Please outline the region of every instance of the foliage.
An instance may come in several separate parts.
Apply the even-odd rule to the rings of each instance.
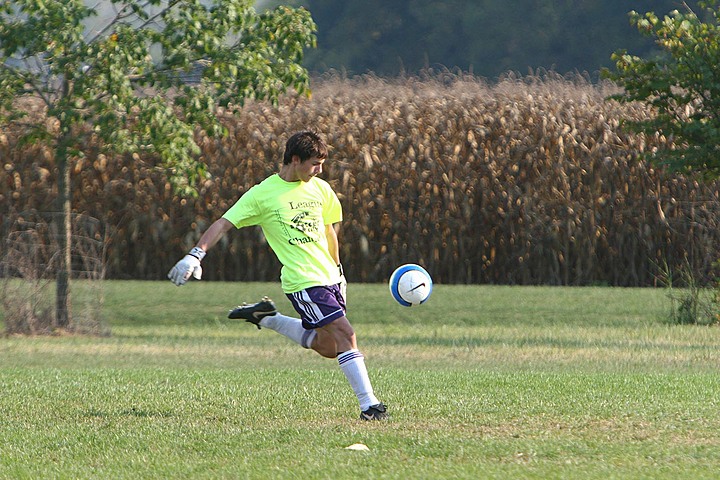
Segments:
[[[720,83],[720,69],[717,64],[720,57],[720,10],[716,0],[698,3],[706,15],[699,15],[688,8],[682,12],[675,10],[661,19],[653,11],[643,14],[631,11],[631,21],[642,34],[653,38],[662,51],[662,55],[646,58],[630,55],[624,50],[617,51],[612,57],[618,70],[606,74],[625,88],[623,93],[611,97],[622,102],[640,102],[651,106],[655,114],[652,118],[629,123],[633,128],[650,135],[660,134],[672,140],[675,147],[657,150],[652,157],[655,161],[676,171],[699,172],[711,178],[720,176]]]
[[[8,231],[0,233],[2,240],[0,248],[0,305],[5,317],[5,335],[15,334],[36,335],[58,333],[53,313],[54,293],[50,287],[60,259],[59,237],[55,228],[59,214],[55,213],[26,212],[6,219],[14,220]],[[75,278],[85,280],[88,287],[74,289],[73,296],[76,301],[71,325],[64,329],[65,333],[104,335],[109,333],[102,319],[103,289],[106,264],[106,250],[110,233],[103,230],[105,223],[85,215],[73,215],[71,225],[72,232],[71,247],[72,269]]]
[[[523,74],[540,69],[553,70],[559,72],[587,72],[595,77],[600,68],[610,66],[610,53],[624,46],[647,55],[655,48],[649,39],[638,36],[626,20],[628,0],[515,0],[511,2],[502,0],[395,0],[391,2],[380,0],[272,0],[261,4],[291,3],[305,5],[311,10],[318,25],[318,48],[308,53],[305,65],[313,72],[326,72],[329,68],[358,75],[371,71],[381,76],[414,75],[427,68],[459,70],[494,79],[511,71]],[[675,8],[677,0],[634,0],[632,8]]]
[[[242,105],[246,98],[275,100],[290,87],[307,94],[309,82],[306,71],[300,65],[305,47],[314,45],[314,24],[307,10],[281,7],[258,15],[249,0],[218,0],[209,5],[198,0],[111,0],[111,14],[98,18],[98,11],[79,0],[46,1],[38,0],[18,0],[0,2],[0,124],[19,121],[24,114],[16,99],[27,96],[41,99],[46,109],[48,122],[25,118],[26,140],[46,142],[59,153],[74,159],[84,158],[89,137],[97,139],[105,150],[157,157],[177,190],[184,194],[193,193],[195,181],[204,174],[204,165],[196,159],[200,149],[193,138],[197,127],[214,136],[224,132],[216,117],[217,108]]]
[[[257,15],[250,0],[216,0],[209,4],[198,0],[110,0],[111,14],[90,26],[98,11],[81,0],[3,0],[0,4],[0,126],[9,124],[24,131],[20,143],[41,143],[53,150],[58,172],[56,208],[63,214],[56,228],[61,239],[57,272],[56,325],[68,328],[72,320],[69,284],[72,271],[71,244],[71,173],[80,169],[89,144],[96,144],[106,152],[125,153],[144,159],[158,159],[174,190],[183,195],[195,194],[195,182],[205,174],[205,166],[197,157],[200,151],[195,139],[197,129],[212,137],[225,133],[217,118],[218,109],[239,106],[248,98],[275,100],[290,87],[307,94],[309,79],[301,63],[304,47],[314,45],[315,26],[307,10],[282,7]],[[43,115],[28,118],[23,109],[35,99],[44,105]]]
[[[687,260],[676,272],[665,261],[658,269],[657,279],[659,284],[665,288],[666,294],[670,302],[670,308],[667,319],[669,323],[683,325],[712,325],[718,323],[720,291],[717,284],[712,288],[708,288],[705,282],[700,281]]]

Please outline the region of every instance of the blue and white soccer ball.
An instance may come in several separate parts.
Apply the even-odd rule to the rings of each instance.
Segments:
[[[392,274],[389,281],[389,288],[394,299],[403,306],[410,307],[415,305],[419,305],[427,301],[432,291],[433,283],[432,279],[428,272],[421,266],[414,264],[406,264],[397,268]]]

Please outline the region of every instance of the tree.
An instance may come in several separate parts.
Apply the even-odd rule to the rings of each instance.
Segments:
[[[70,307],[71,173],[75,164],[84,157],[90,140],[112,153],[130,153],[155,158],[179,194],[192,195],[194,182],[205,174],[204,165],[196,159],[200,149],[194,139],[198,130],[215,137],[225,132],[215,113],[219,107],[231,109],[251,98],[277,102],[280,95],[292,88],[300,94],[309,93],[309,76],[301,64],[305,48],[315,46],[315,25],[308,10],[280,7],[258,14],[249,0],[112,0],[97,3],[110,12],[101,18],[97,9],[86,5],[82,0],[0,0],[0,126],[14,125],[23,128],[25,142],[43,142],[54,151],[58,174],[58,209],[63,213],[58,229],[62,242],[56,289],[56,326],[68,328],[72,320]],[[44,105],[46,119],[27,118],[17,100],[30,98]]]
[[[404,74],[415,75],[428,68],[470,71],[477,75],[493,79],[511,72],[525,74],[535,69],[552,70],[562,73],[578,71],[587,72],[594,77],[602,67],[611,66],[610,53],[623,46],[642,56],[653,48],[652,41],[639,35],[625,20],[628,7],[627,0],[472,0],[395,0],[391,2],[375,0],[265,0],[262,4],[284,4],[304,5],[310,9],[318,26],[318,48],[308,53],[304,65],[311,71],[322,72],[333,69],[354,74],[363,74],[370,71],[382,76]],[[632,4],[634,9],[655,8],[665,12],[677,7],[678,0],[635,0]],[[693,6],[696,0],[687,0]]]
[[[709,178],[720,177],[720,26],[717,0],[698,2],[705,15],[699,16],[686,5],[684,12],[672,11],[661,19],[652,12],[642,14],[630,12],[631,23],[643,34],[652,37],[661,50],[660,54],[651,58],[639,58],[621,50],[612,55],[617,71],[604,73],[625,89],[611,98],[623,102],[640,102],[652,108],[654,114],[650,119],[628,123],[635,130],[652,135],[659,134],[670,140],[666,147],[654,153],[652,159],[674,171],[699,173]]]

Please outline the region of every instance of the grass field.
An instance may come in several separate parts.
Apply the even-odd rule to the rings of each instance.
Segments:
[[[226,320],[225,312],[241,300],[254,301],[269,293],[287,314],[291,308],[276,284],[238,284],[199,282],[180,288],[164,282],[106,282],[104,317],[113,335],[100,338],[68,336],[0,339],[0,478],[165,478],[430,479],[527,478],[638,479],[717,478],[720,466],[720,328],[675,326],[662,321],[669,309],[664,290],[638,289],[471,286],[436,286],[430,302],[410,310],[393,304],[385,285],[350,285],[349,311],[377,393],[388,404],[392,417],[388,422],[361,423],[356,400],[335,362],[301,349],[272,331]],[[359,442],[371,450],[355,451],[344,448]]]

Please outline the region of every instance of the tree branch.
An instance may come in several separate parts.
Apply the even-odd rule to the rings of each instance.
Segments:
[[[47,107],[51,107],[52,103],[51,99],[47,97],[44,93],[43,89],[38,86],[31,74],[29,78],[21,72],[16,69],[11,67],[6,64],[0,64],[0,68],[8,72],[12,75],[21,80],[26,84],[30,84],[31,88],[27,93],[33,93],[40,97],[43,102]]]

